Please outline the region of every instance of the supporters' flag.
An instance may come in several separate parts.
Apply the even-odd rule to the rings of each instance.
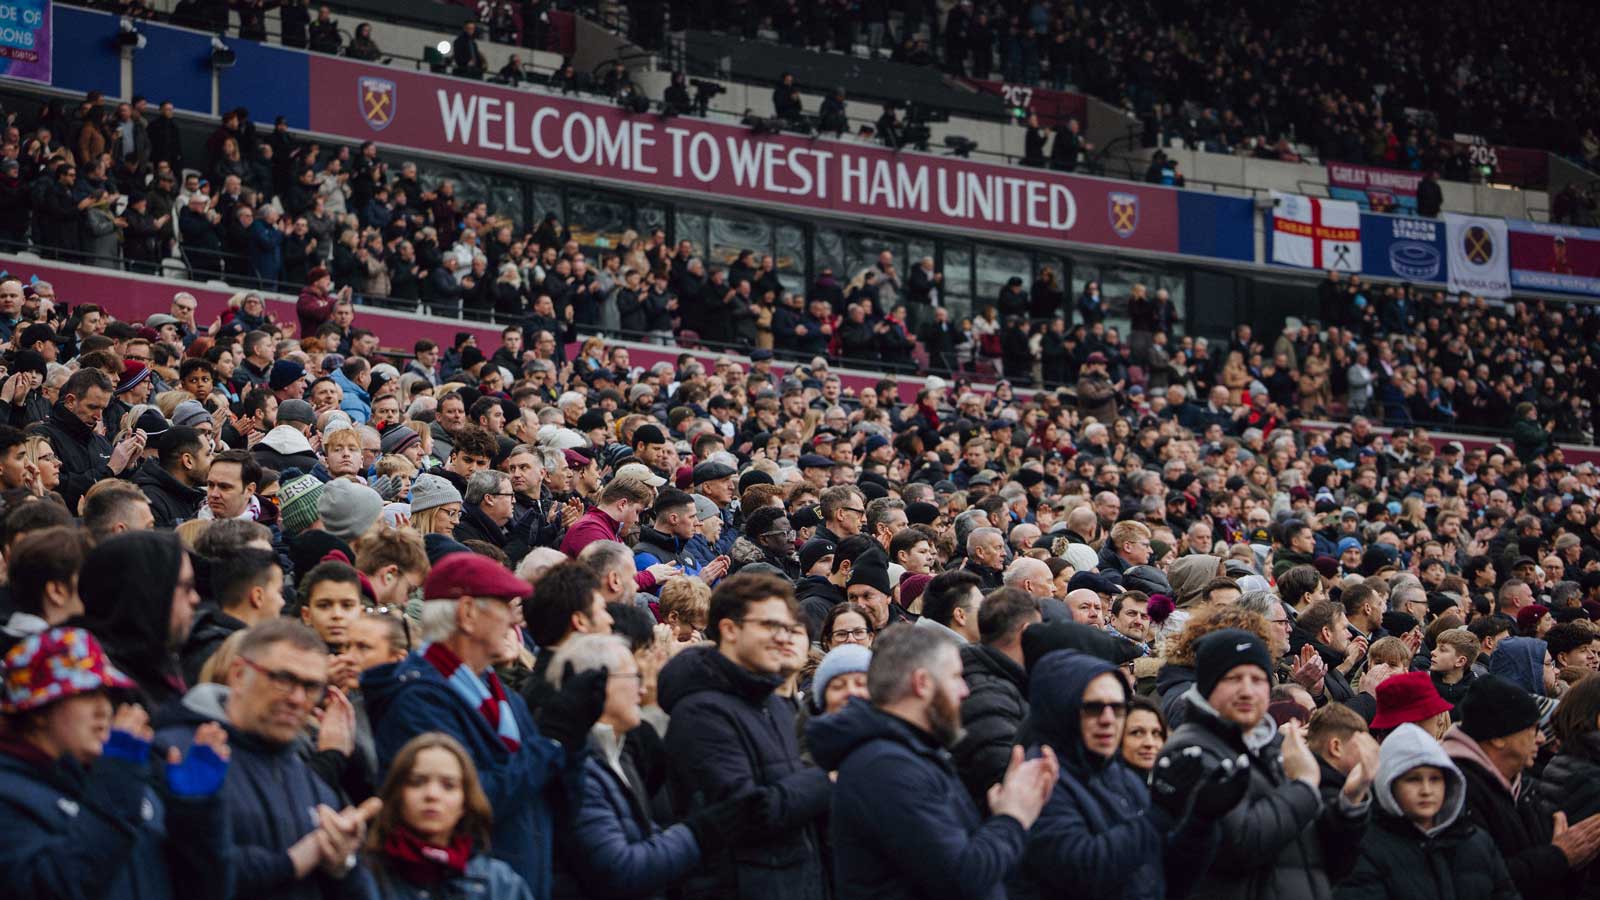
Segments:
[[[1475,295],[1492,298],[1505,298],[1511,295],[1508,233],[1506,220],[1449,213],[1442,216],[1446,226],[1446,241],[1448,248],[1448,289],[1453,292],[1466,291]]]
[[[1272,217],[1272,262],[1304,268],[1358,272],[1362,270],[1360,211],[1355,203],[1314,198],[1274,192],[1275,207]]]

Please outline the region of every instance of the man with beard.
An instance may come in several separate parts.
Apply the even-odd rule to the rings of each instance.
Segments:
[[[1039,758],[1025,761],[1022,747],[1014,748],[1004,778],[987,792],[993,815],[985,822],[944,754],[960,737],[960,703],[967,693],[957,642],[939,630],[898,625],[878,635],[868,676],[871,705],[854,700],[838,713],[812,719],[806,733],[818,764],[838,773],[832,808],[835,875],[840,899],[947,896],[957,884],[963,897],[999,898],[1005,895],[1003,884],[1021,857],[1025,837],[1056,782],[1060,768],[1048,746]]]

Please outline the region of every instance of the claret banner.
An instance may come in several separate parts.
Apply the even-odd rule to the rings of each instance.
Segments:
[[[311,130],[349,138],[556,173],[653,185],[665,189],[913,224],[1162,252],[1178,252],[1178,203],[1176,190],[1004,166],[914,152],[893,152],[879,145],[784,134],[759,136],[745,128],[695,118],[626,113],[614,105],[314,56],[311,60]]]

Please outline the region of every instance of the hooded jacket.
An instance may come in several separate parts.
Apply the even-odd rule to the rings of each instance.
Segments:
[[[1004,881],[1013,871],[1024,850],[1025,829],[1011,816],[995,816],[984,821],[963,787],[948,753],[930,734],[857,698],[837,713],[811,719],[806,736],[819,764],[838,773],[830,822],[838,900],[925,900],[1004,900]]]
[[[1099,898],[1138,898],[1160,900],[1166,896],[1165,868],[1182,867],[1187,882],[1203,870],[1215,848],[1215,828],[1186,827],[1184,835],[1173,834],[1173,821],[1151,802],[1148,788],[1120,759],[1120,745],[1108,758],[1089,752],[1083,740],[1079,707],[1088,684],[1099,676],[1118,672],[1111,663],[1071,649],[1048,652],[1035,664],[1029,676],[1030,710],[1023,730],[1028,739],[1052,747],[1062,771],[1041,814],[1028,833],[1022,867],[1011,898],[1083,895]]]
[[[1578,886],[1564,854],[1550,842],[1553,836],[1552,814],[1536,797],[1538,791],[1524,787],[1531,780],[1521,774],[1509,781],[1494,767],[1479,745],[1458,726],[1453,726],[1445,735],[1442,745],[1465,779],[1466,791],[1465,818],[1488,834],[1504,858],[1506,866],[1517,888],[1524,898],[1576,896]]]
[[[679,653],[663,669],[658,679],[660,707],[672,717],[664,742],[669,763],[669,785],[676,811],[685,816],[714,803],[757,790],[766,798],[748,841],[707,857],[698,874],[685,885],[685,895],[700,898],[762,898],[766,900],[819,900],[828,894],[816,821],[826,813],[833,788],[825,770],[804,766],[794,725],[794,708],[774,693],[781,679],[744,670],[715,647],[696,647]]]
[[[355,425],[365,424],[371,416],[370,399],[368,393],[343,373],[342,369],[335,369],[329,377],[341,388],[343,393],[339,408],[350,416]]]
[[[271,468],[281,473],[290,467],[309,473],[321,461],[301,431],[290,425],[280,424],[269,430],[252,451],[258,463],[266,468]]]
[[[1169,662],[1162,666],[1157,674],[1156,689],[1163,714],[1168,722],[1169,728],[1174,729],[1187,719],[1186,697],[1189,691],[1196,684],[1196,672],[1193,666],[1181,665]]]
[[[196,518],[199,510],[206,500],[206,491],[202,488],[189,486],[180,482],[155,459],[147,459],[134,474],[132,481],[144,494],[148,501],[156,528],[173,528],[186,521]]]
[[[1354,871],[1337,887],[1336,900],[1436,900],[1476,897],[1485,900],[1510,900],[1520,897],[1503,858],[1489,834],[1462,817],[1466,801],[1466,780],[1438,742],[1417,726],[1409,723],[1400,726],[1383,741],[1379,767],[1372,789],[1380,809],[1366,835]],[[1431,766],[1442,770],[1446,784],[1444,801],[1433,826],[1425,831],[1405,817],[1393,793],[1396,780],[1419,766]]]
[[[0,742],[0,880],[11,897],[96,898],[100,900],[226,900],[233,894],[233,869],[225,863],[230,834],[218,796],[186,798],[155,789],[155,768],[147,761],[137,762],[105,755],[86,768],[68,756],[49,763],[32,746]]]
[[[1181,608],[1186,607],[1215,575],[1222,561],[1219,557],[1203,554],[1181,557],[1172,563],[1168,570],[1168,578],[1175,593],[1173,600]]]
[[[1000,651],[985,644],[965,644],[959,649],[969,693],[961,703],[962,737],[951,750],[958,771],[975,805],[981,810],[987,810],[987,790],[1004,775],[1018,731],[1029,711],[1026,695],[1028,676],[1023,667]]]
[[[535,898],[549,898],[551,889],[553,809],[560,804],[559,789],[571,790],[582,770],[577,753],[569,772],[561,746],[541,736],[521,696],[507,691],[507,701],[522,738],[516,751],[508,749],[493,726],[476,707],[469,707],[420,653],[414,652],[402,661],[373,668],[363,674],[360,682],[380,764],[385,770],[407,741],[425,732],[444,732],[462,743],[474,760],[483,790],[495,813],[491,852],[524,877]]]
[[[164,704],[181,696],[186,688],[178,658],[169,647],[173,599],[185,550],[172,532],[146,531],[122,534],[104,541],[91,551],[80,575],[79,592],[85,608],[79,620],[67,623],[87,628],[100,642],[112,664],[137,683],[140,702],[152,715]]]
[[[1488,661],[1488,672],[1508,679],[1530,694],[1539,708],[1539,726],[1547,741],[1553,736],[1553,716],[1559,701],[1546,696],[1543,674],[1543,665],[1548,649],[1547,641],[1535,638],[1509,637],[1498,642]]]
[[[200,681],[200,671],[225,640],[234,633],[247,627],[247,623],[228,614],[218,607],[207,605],[198,610],[191,630],[180,652],[181,670],[186,683],[199,686]]]
[[[1250,780],[1245,800],[1220,820],[1221,842],[1214,861],[1190,896],[1207,900],[1267,900],[1271,898],[1322,900],[1331,897],[1332,889],[1325,867],[1324,840],[1358,841],[1367,817],[1366,805],[1353,810],[1325,809],[1319,790],[1286,776],[1281,762],[1283,736],[1267,715],[1249,732],[1219,714],[1195,688],[1187,693],[1188,720],[1174,732],[1163,752],[1179,752],[1194,746],[1216,763],[1246,752],[1250,760]]]
[[[69,510],[75,511],[83,494],[98,481],[113,476],[108,463],[113,449],[107,438],[100,436],[58,401],[52,408],[50,417],[29,429],[46,436],[61,463],[60,482],[57,489]]]

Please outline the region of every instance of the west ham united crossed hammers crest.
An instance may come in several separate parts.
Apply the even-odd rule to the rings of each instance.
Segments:
[[[374,130],[381,131],[392,122],[397,109],[398,93],[396,83],[387,79],[363,76],[358,79],[358,94],[361,112],[366,121]]]
[[[1139,218],[1138,198],[1136,194],[1121,192],[1111,192],[1108,196],[1108,217],[1113,230],[1120,238],[1128,238],[1137,230]]]

